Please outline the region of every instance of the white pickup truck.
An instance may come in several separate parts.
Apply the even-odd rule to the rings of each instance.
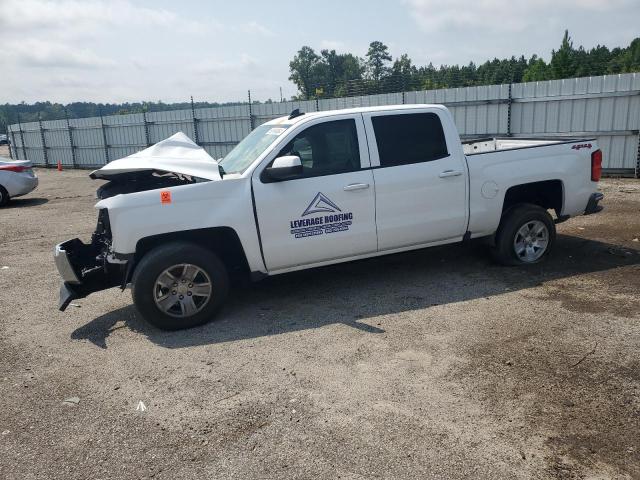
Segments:
[[[309,113],[295,112],[257,127],[218,163],[181,132],[132,156],[111,162],[90,176],[110,181],[98,189],[98,225],[89,245],[76,238],[55,246],[55,260],[63,282],[60,294],[60,310],[64,310],[71,300],[106,288],[131,285],[134,304],[149,322],[163,329],[185,328],[208,322],[223,305],[233,276],[240,273],[254,279],[299,270],[487,236],[497,261],[510,265],[537,263],[545,257],[555,241],[555,224],[572,216],[597,212],[602,195],[596,191],[601,172],[602,154],[593,139],[518,140],[494,139],[462,144],[449,111],[441,105],[401,105]]]

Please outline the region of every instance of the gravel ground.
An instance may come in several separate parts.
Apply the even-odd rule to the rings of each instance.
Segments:
[[[146,325],[135,312],[128,291],[109,290],[78,301],[64,313],[57,311],[59,279],[51,258],[53,244],[77,235],[87,239],[95,225],[94,192],[97,185],[83,171],[38,170],[41,187],[0,213],[0,479],[212,478],[269,479],[474,478],[640,478],[640,181],[608,179],[602,182],[606,209],[601,214],[574,219],[559,226],[557,247],[546,263],[526,268],[504,268],[492,264],[481,245],[455,245],[275,277],[235,292],[218,321],[200,328],[168,334]],[[135,410],[142,400],[147,411]]]

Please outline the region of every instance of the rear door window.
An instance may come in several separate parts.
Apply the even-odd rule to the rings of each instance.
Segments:
[[[448,156],[448,150],[441,122],[437,114],[433,113],[417,113],[413,114],[385,115],[371,117],[376,139],[381,166],[385,167],[433,161]]]

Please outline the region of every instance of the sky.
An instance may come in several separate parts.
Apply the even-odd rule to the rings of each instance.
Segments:
[[[51,101],[66,103],[74,101],[116,102],[133,101],[188,101],[191,95],[198,101],[244,101],[250,88],[254,100],[280,99],[280,87],[287,98],[295,94],[297,89],[289,80],[289,62],[302,45],[309,45],[317,51],[327,48],[364,56],[371,41],[378,40],[388,45],[393,58],[407,52],[416,65],[481,63],[491,58],[538,54],[548,60],[552,49],[557,48],[567,27],[576,46],[625,46],[640,33],[640,0],[446,0],[312,0],[254,0],[0,0],[0,103]]]

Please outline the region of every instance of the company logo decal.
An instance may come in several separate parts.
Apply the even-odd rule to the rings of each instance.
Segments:
[[[302,238],[327,234],[349,230],[353,222],[353,214],[350,212],[345,213],[337,205],[321,192],[318,193],[303,212],[300,219],[290,221],[290,233],[296,238]]]
[[[302,215],[303,217],[312,214],[316,213],[327,212],[332,213],[341,211],[341,209],[333,202],[321,192],[319,192],[309,205]]]
[[[592,144],[590,143],[586,143],[588,144],[580,144],[574,145],[570,148],[577,150],[581,150],[579,149],[586,148],[590,149],[592,148]]]

